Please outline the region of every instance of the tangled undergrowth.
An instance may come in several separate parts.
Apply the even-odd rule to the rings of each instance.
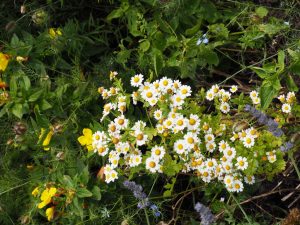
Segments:
[[[0,224],[231,224],[297,224],[299,220],[300,184],[299,155],[300,135],[299,76],[300,72],[299,5],[298,1],[278,1],[142,0],[36,1],[4,1],[0,3],[0,144]]]

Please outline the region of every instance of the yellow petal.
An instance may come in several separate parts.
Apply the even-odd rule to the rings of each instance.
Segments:
[[[39,187],[37,187],[32,191],[32,194],[35,198],[39,193]]]
[[[54,207],[49,207],[51,208],[47,208],[46,213],[46,214],[48,221],[51,221],[53,219],[54,215]]]
[[[47,205],[46,202],[42,201],[44,202],[42,202],[38,204],[38,208],[40,209]]]
[[[83,135],[87,137],[92,137],[92,130],[87,128],[84,128],[83,131]]]
[[[77,139],[82,146],[83,146],[87,144],[87,140],[85,136],[81,136]]]
[[[5,71],[7,67],[9,60],[9,58],[7,54],[4,54],[0,52],[0,71]]]
[[[49,31],[49,35],[53,40],[55,38],[56,34],[55,30],[53,29],[55,28],[50,28]]]
[[[50,143],[52,137],[54,133],[52,130],[50,130],[43,142],[44,150],[49,150],[49,147],[47,147]]]
[[[56,194],[57,190],[55,187],[51,187],[49,191],[49,196],[52,197]]]

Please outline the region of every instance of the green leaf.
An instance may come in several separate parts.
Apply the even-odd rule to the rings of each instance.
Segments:
[[[266,15],[267,17],[268,11],[265,7],[258,7],[258,9],[257,7],[255,11],[256,13],[260,18],[264,18]]]
[[[163,66],[163,57],[161,51],[160,51],[157,49],[153,49],[152,52],[152,58],[154,69],[156,76],[158,76],[158,75],[161,70]]]
[[[146,52],[150,47],[150,42],[147,40],[145,40],[140,43],[139,47],[142,52]]]
[[[278,90],[276,90],[272,84],[272,83],[264,81],[260,89],[261,105],[262,109],[264,109],[268,108],[268,107],[272,101],[274,97],[278,94]]]
[[[25,90],[28,91],[30,89],[31,85],[30,79],[25,75],[23,75],[22,78],[23,78],[24,86]]]
[[[29,102],[34,102],[41,96],[44,91],[45,90],[39,90],[37,91],[31,95],[28,99]]]
[[[20,119],[22,118],[23,114],[23,105],[20,103],[15,103],[12,108],[12,113],[17,117]]]
[[[284,70],[285,66],[284,59],[285,61],[285,55],[284,51],[280,50],[278,53],[278,73],[280,73]]]
[[[265,70],[265,69],[258,67],[251,67],[251,71],[252,69],[260,78],[265,79],[269,77],[269,75]]]
[[[286,83],[289,90],[292,91],[298,92],[299,89],[297,85],[291,75],[287,75],[286,78]]]
[[[94,198],[99,201],[99,199],[100,201],[102,196],[101,195],[101,191],[99,187],[97,186],[93,186],[92,193]]]
[[[47,110],[51,108],[52,108],[52,106],[47,100],[43,99],[42,98],[42,102],[40,104],[40,109],[43,111]]]
[[[80,198],[90,197],[94,194],[85,188],[78,188],[76,192],[77,196]]]

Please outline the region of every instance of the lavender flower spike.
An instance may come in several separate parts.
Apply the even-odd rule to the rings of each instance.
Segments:
[[[149,206],[150,203],[148,199],[146,194],[143,191],[143,189],[141,185],[139,185],[132,181],[127,181],[127,180],[123,182],[123,185],[128,189],[133,192],[134,197],[139,200],[140,200],[138,204],[138,208],[142,208],[141,209],[146,207]]]
[[[197,202],[194,208],[195,209],[198,214],[199,212],[199,214],[201,218],[201,225],[208,225],[212,224],[215,220],[215,218],[210,209],[202,204],[198,202],[198,204]]]

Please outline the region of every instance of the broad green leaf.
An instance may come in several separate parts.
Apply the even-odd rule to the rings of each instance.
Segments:
[[[97,201],[101,200],[102,195],[101,197],[101,191],[99,187],[97,186],[93,186],[92,191],[92,192],[94,199],[99,200]]]
[[[51,108],[52,108],[52,106],[47,100],[43,99],[42,100],[40,104],[40,109],[43,111],[47,110]]]
[[[147,40],[145,40],[140,43],[139,47],[142,52],[146,52],[150,47],[150,42]]]
[[[28,100],[29,102],[33,102],[37,100],[42,94],[44,91],[45,90],[39,90],[37,91],[31,95],[29,96]]]
[[[272,101],[274,97],[278,94],[278,90],[276,90],[272,84],[264,81],[260,89],[261,106],[263,110],[264,109],[268,108],[268,107]]]
[[[22,78],[23,78],[24,86],[25,90],[28,91],[30,89],[31,85],[30,79],[25,75],[23,75]]]
[[[286,82],[287,86],[290,91],[295,91],[296,93],[299,89],[297,85],[291,75],[287,75],[286,78]]]
[[[17,117],[20,119],[22,118],[23,114],[23,105],[20,103],[15,103],[12,108],[12,113]]]
[[[265,79],[269,77],[269,75],[263,68],[257,67],[251,67],[251,68],[260,78]]]
[[[80,198],[90,197],[94,194],[85,188],[78,188],[76,192],[77,196]]]

